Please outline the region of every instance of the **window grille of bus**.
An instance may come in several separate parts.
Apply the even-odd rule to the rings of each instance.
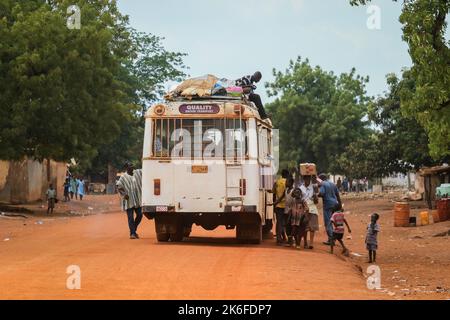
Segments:
[[[175,119],[177,118],[167,119],[162,118],[153,120],[153,133],[152,144],[153,156],[158,158],[171,157],[171,153],[176,144],[182,142],[181,137],[181,131],[177,131],[178,135],[174,134],[175,130],[180,129],[186,130],[191,136],[190,147],[191,147],[190,158],[194,158],[195,151],[201,151],[202,159],[206,147],[213,143],[217,143],[216,139],[204,139],[208,130],[213,130],[215,138],[218,131],[221,136],[220,147],[222,155],[221,158],[228,157],[226,141],[225,142],[227,132],[230,133],[233,144],[232,149],[233,155],[233,159],[242,158],[247,155],[248,149],[248,138],[245,131],[246,125],[245,120],[233,119],[198,119]],[[195,136],[195,128],[196,122],[201,122],[201,135],[200,139],[201,143],[197,143]],[[183,147],[181,157],[189,157]],[[213,157],[217,157],[215,148]]]

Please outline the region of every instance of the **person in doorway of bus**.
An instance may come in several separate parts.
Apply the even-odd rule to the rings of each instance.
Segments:
[[[254,93],[256,87],[253,83],[257,83],[261,80],[262,76],[261,72],[257,71],[252,75],[248,75],[236,80],[235,81],[235,85],[242,88],[245,94],[247,94],[250,101],[254,103],[258,109],[259,114],[262,120],[269,118],[266,113],[260,96]]]
[[[311,175],[304,175],[303,178],[303,183],[300,187],[307,205],[308,205],[310,216],[308,230],[310,235],[310,239],[308,248],[313,250],[315,233],[319,231],[318,214],[318,210],[316,205],[318,204],[318,194],[319,192],[317,184],[313,184],[312,177]]]
[[[77,193],[81,201],[82,199],[83,201],[83,197],[85,193],[85,184],[83,178],[79,178],[81,179],[77,179]]]
[[[300,250],[302,238],[304,242],[304,249],[308,248],[307,236],[307,232],[309,224],[310,217],[309,210],[308,206],[303,196],[302,192],[300,188],[296,188],[292,193],[291,213],[291,217],[292,233],[295,240],[295,247]]]
[[[367,250],[368,250],[369,259],[368,263],[375,263],[376,261],[376,252],[378,247],[377,236],[380,231],[380,227],[378,223],[377,222],[379,218],[379,216],[376,212],[371,215],[371,224],[370,222],[367,228],[367,232],[365,241]]]
[[[142,169],[134,169],[133,165],[129,161],[125,165],[126,172],[120,178],[117,183],[117,189],[119,193],[122,197],[124,201],[124,208],[127,214],[130,233],[130,239],[139,239],[139,235],[137,233],[137,229],[142,219]],[[136,213],[136,217],[134,217],[134,213]]]
[[[343,238],[345,231],[344,225],[347,226],[348,232],[351,233],[351,230],[347,221],[345,217],[342,205],[339,205],[339,207],[337,211],[333,213],[332,217],[331,218],[331,222],[333,226],[333,235],[331,240],[330,251],[332,254],[336,239],[341,245],[343,249],[342,252],[345,256],[348,256],[349,252],[345,245],[344,246]]]
[[[53,184],[51,184],[50,183],[49,188],[46,193],[47,200],[48,204],[47,214],[53,214],[53,211],[55,207],[56,199],[56,191],[53,186]]]
[[[323,244],[327,245],[331,245],[333,234],[333,228],[331,222],[331,217],[336,208],[341,208],[342,205],[338,189],[337,189],[336,185],[329,181],[326,174],[322,173],[319,177],[321,181],[320,184],[320,188],[319,197],[322,197],[323,201],[323,213],[324,223],[328,236],[328,240]]]
[[[276,237],[277,245],[282,245],[286,241],[285,226],[285,206],[286,186],[286,182],[290,175],[288,169],[283,169],[282,172],[281,177],[277,179],[274,185],[273,191],[274,197],[274,208],[276,219]]]
[[[294,178],[290,176],[287,180],[286,182],[285,209],[284,214],[285,212],[285,229],[287,238],[287,242],[286,246],[290,246],[294,244],[292,230],[292,214],[291,210],[293,202],[292,191],[293,193],[294,187]]]

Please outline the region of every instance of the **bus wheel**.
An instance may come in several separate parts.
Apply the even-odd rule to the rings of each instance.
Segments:
[[[183,240],[184,234],[184,227],[181,219],[177,217],[174,217],[174,219],[172,219],[169,227],[170,233],[170,240],[173,242],[179,242]]]
[[[156,234],[158,242],[167,242],[169,240],[170,236],[170,234],[168,233],[158,233]]]
[[[240,224],[236,226],[236,236],[239,243],[258,244],[262,243],[262,227],[260,223],[255,225],[247,224]]]
[[[183,239],[184,234],[183,233],[184,230],[182,228],[178,227],[176,228],[176,232],[172,233],[170,233],[170,238],[172,242],[181,242]]]
[[[161,217],[156,216],[154,222],[155,220],[155,230],[158,242],[165,242],[169,241],[170,235],[168,228],[167,230],[167,225],[163,219],[161,219]]]
[[[184,226],[183,232],[183,236],[185,237],[189,237],[192,230],[192,225],[190,226]]]

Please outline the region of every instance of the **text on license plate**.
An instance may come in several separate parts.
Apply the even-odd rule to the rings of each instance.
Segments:
[[[192,173],[208,173],[208,166],[204,165],[192,165],[191,170]]]

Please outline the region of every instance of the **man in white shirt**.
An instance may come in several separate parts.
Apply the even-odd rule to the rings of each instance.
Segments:
[[[309,226],[308,230],[310,233],[310,238],[309,249],[313,249],[314,240],[315,232],[319,232],[318,215],[318,210],[316,205],[318,202],[318,188],[317,184],[312,184],[312,176],[308,175],[309,176],[302,176],[303,180],[303,184],[300,187],[304,198],[309,208],[310,216]]]

